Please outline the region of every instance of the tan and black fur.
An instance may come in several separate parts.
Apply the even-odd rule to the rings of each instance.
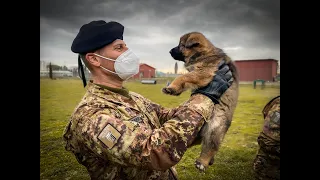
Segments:
[[[220,49],[214,46],[202,33],[195,32],[184,34],[180,39],[179,45],[171,50],[170,53],[173,58],[177,60],[184,61],[184,66],[189,72],[174,79],[174,80],[169,86],[162,89],[165,94],[176,95],[176,96],[189,89],[191,90],[206,86],[210,82],[211,82],[218,68],[219,62],[224,60],[229,67],[233,75],[233,82],[226,92],[220,97],[220,103],[214,106],[213,115],[204,125],[201,130],[195,144],[201,144],[202,146],[201,154],[195,162],[195,166],[201,171],[205,171],[208,166],[213,164],[214,158],[225,135],[231,123],[238,99],[239,87],[239,79],[237,69],[231,59]]]

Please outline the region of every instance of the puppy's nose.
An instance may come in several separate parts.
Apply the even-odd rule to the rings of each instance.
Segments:
[[[172,49],[168,52],[171,54],[172,54]]]

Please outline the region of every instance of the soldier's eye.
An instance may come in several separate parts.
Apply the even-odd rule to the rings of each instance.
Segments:
[[[120,51],[124,48],[122,46],[118,46],[114,48],[116,49],[114,50]]]

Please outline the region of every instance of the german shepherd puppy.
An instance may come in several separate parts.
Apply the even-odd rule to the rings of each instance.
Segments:
[[[195,162],[195,166],[201,171],[205,171],[209,165],[213,165],[214,158],[224,137],[230,126],[237,103],[239,90],[239,81],[237,69],[235,65],[229,57],[220,49],[214,46],[202,33],[196,32],[191,32],[182,36],[178,46],[171,49],[170,54],[176,60],[183,61],[185,67],[189,72],[174,79],[174,81],[168,86],[162,89],[162,92],[166,94],[179,96],[183,92],[189,89],[193,90],[207,85],[212,81],[221,61],[225,61],[233,75],[233,82],[226,92],[221,97],[219,103],[214,106],[212,117],[209,118],[202,128],[193,145],[201,143],[202,147],[201,153]]]

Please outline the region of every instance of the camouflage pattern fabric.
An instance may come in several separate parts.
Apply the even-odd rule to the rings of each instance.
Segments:
[[[86,167],[91,179],[132,179],[136,180],[159,179],[179,179],[174,166],[180,161],[188,146],[190,146],[207,118],[210,117],[213,111],[214,105],[208,97],[198,94],[191,96],[189,100],[183,103],[176,108],[171,109],[162,107],[156,104],[136,93],[130,92],[128,97],[113,92],[89,82],[87,91],[83,98],[74,111],[66,128],[63,135],[66,144],[65,148],[74,154],[78,162]]]
[[[256,158],[254,159],[253,168],[257,179],[262,180],[276,180],[280,179],[280,95],[270,101],[265,107],[263,111],[264,119],[264,124],[263,129],[259,136],[257,140],[259,145],[259,149]]]

